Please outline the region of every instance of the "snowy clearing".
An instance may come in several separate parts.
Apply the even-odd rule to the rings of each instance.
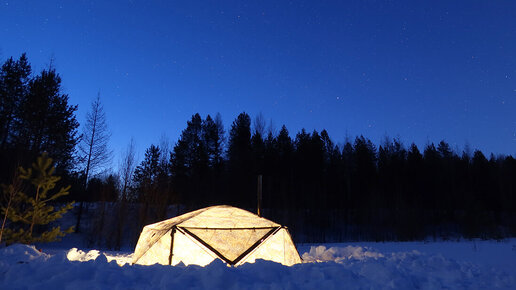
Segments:
[[[177,287],[181,289],[340,289],[437,289],[441,288],[464,289],[492,288],[516,289],[516,239],[501,242],[491,241],[381,243],[364,242],[358,243],[318,245],[300,245],[299,249],[305,263],[289,267],[272,262],[261,260],[232,269],[218,259],[206,267],[192,266],[152,266],[130,265],[131,253],[103,252],[96,250],[84,251],[74,248],[68,250],[45,248],[41,252],[33,246],[15,245],[0,249],[0,289],[161,289]]]

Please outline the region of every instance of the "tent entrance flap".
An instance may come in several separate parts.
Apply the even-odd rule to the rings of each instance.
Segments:
[[[211,251],[228,264],[233,265],[238,262],[261,243],[269,236],[281,228],[282,227],[238,228],[201,228],[177,227],[178,230],[193,238]]]

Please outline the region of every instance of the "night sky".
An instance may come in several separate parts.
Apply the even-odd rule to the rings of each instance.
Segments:
[[[238,114],[245,111],[253,118],[261,112],[267,121],[271,120],[277,132],[284,123],[293,137],[302,127],[309,131],[326,129],[337,144],[361,134],[378,144],[387,136],[400,138],[407,147],[413,141],[422,149],[427,143],[445,140],[460,154],[465,146],[496,154],[516,154],[516,1],[426,1],[339,1],[98,1],[0,1],[0,62],[26,52],[35,72],[47,67],[51,61],[63,80],[63,92],[69,94],[71,104],[79,104],[78,121],[83,123],[92,101],[100,90],[112,136],[111,145],[118,156],[133,136],[142,159],[144,150],[152,143],[157,144],[164,134],[174,145],[192,114],[199,112],[203,117],[220,112],[227,130]]]

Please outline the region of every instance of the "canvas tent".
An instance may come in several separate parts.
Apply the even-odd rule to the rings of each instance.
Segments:
[[[247,211],[234,207],[222,205],[204,208],[153,224],[145,226],[138,240],[133,258],[135,264],[149,265],[157,263],[165,265],[175,265],[181,262],[186,265],[193,264],[204,266],[218,258],[230,265],[237,266],[247,262],[253,262],[257,259],[271,260],[286,265],[291,265],[302,262],[289,233],[285,227]]]

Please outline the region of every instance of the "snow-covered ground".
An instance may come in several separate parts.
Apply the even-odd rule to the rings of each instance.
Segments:
[[[65,249],[53,246],[43,246],[41,252],[33,246],[15,245],[0,249],[0,289],[163,289],[167,288],[186,289],[389,289],[491,289],[495,288],[516,289],[516,238],[499,242],[491,241],[375,243],[369,242],[317,245],[297,245],[305,263],[289,267],[266,261],[259,261],[236,268],[231,268],[217,260],[206,267],[192,266],[150,266],[130,265],[131,252],[102,252],[97,250]]]

